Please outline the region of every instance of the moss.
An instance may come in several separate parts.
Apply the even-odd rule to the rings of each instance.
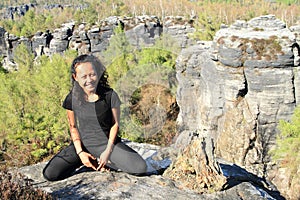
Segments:
[[[225,44],[224,37],[223,36],[221,37],[217,40],[218,45],[219,44]]]
[[[278,41],[278,37],[276,36],[270,36],[270,38],[268,39],[263,39],[255,38],[251,39],[247,38],[241,38],[241,45],[238,47],[242,50],[244,59],[242,60],[246,60],[248,55],[246,51],[248,47],[253,49],[255,55],[254,59],[259,60],[265,60],[269,61],[278,59],[278,54],[283,55],[284,53],[281,46]],[[232,36],[231,39],[232,41]]]
[[[269,37],[271,38],[269,39],[271,39],[273,40],[278,39],[278,37],[274,35]]]
[[[231,41],[234,42],[240,37],[236,36],[232,35],[234,36],[231,36]]]
[[[256,28],[253,29],[253,31],[264,31],[264,29],[256,27]]]

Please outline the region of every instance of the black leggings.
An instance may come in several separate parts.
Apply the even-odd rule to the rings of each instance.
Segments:
[[[62,180],[63,179],[70,176],[78,168],[83,165],[79,157],[76,153],[75,147],[72,143],[52,158],[45,167],[43,171],[43,174],[46,179],[50,181]],[[106,165],[113,170],[120,170],[130,174],[137,175],[145,175],[147,171],[147,166],[145,161],[138,153],[128,146],[121,142],[115,144],[112,152],[109,159],[110,163]],[[101,145],[103,146],[84,147],[85,151],[93,155],[94,157],[99,158],[101,153],[106,149],[106,145]]]

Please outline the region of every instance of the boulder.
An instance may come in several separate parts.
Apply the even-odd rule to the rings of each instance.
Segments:
[[[33,186],[42,190],[50,194],[55,198],[64,200],[71,199],[124,199],[131,199],[158,200],[173,199],[184,200],[188,199],[219,200],[229,199],[234,200],[242,199],[249,200],[261,200],[259,199],[278,200],[283,199],[278,193],[267,188],[263,180],[258,179],[255,175],[252,175],[245,170],[235,165],[223,162],[222,167],[223,172],[227,177],[230,182],[225,186],[223,191],[207,194],[201,194],[184,187],[179,183],[175,182],[171,179],[161,175],[162,171],[171,164],[170,159],[176,157],[175,148],[164,148],[152,145],[135,143],[128,141],[124,141],[130,146],[143,156],[147,163],[149,168],[149,175],[140,177],[131,175],[121,172],[99,172],[87,170],[85,167],[81,168],[72,176],[64,180],[53,182],[49,182],[44,179],[42,175],[42,170],[46,163],[40,163],[33,165],[20,168],[16,171],[22,174],[26,179],[30,181]]]

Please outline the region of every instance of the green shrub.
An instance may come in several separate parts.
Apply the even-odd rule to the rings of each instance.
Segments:
[[[38,161],[57,152],[62,147],[68,143],[69,137],[65,110],[61,106],[62,102],[69,91],[70,87],[70,80],[69,67],[76,54],[75,52],[67,52],[63,55],[54,55],[49,58],[45,56],[41,57],[34,63],[32,54],[28,51],[24,45],[20,44],[15,52],[15,59],[18,64],[18,71],[6,73],[0,73],[0,89],[1,93],[0,98],[0,137],[2,144],[5,148],[4,155],[9,158],[7,161],[10,165],[26,165]]]
[[[291,120],[291,122],[284,121],[280,121],[279,125],[280,133],[277,137],[276,144],[276,148],[270,152],[274,160],[279,162],[281,166],[287,168],[290,172],[291,176],[290,177],[290,184],[292,188],[294,184],[300,183],[300,172],[299,174],[300,166],[300,107],[298,106],[295,110]]]
[[[211,41],[215,35],[215,34],[220,28],[221,23],[224,23],[221,18],[218,17],[211,14],[211,15],[205,12],[201,13],[200,13],[197,19],[194,24],[195,28],[196,28],[196,32],[191,35],[191,37],[196,39],[198,40]]]
[[[149,130],[149,117],[147,117],[149,109],[145,109],[160,103],[152,98],[158,94],[145,94],[141,95],[139,92],[141,88],[147,85],[163,85],[163,87],[168,88],[174,93],[176,89],[176,84],[170,86],[169,81],[170,74],[175,74],[175,60],[180,48],[176,41],[166,34],[157,39],[155,45],[151,47],[146,47],[136,50],[131,46],[127,39],[121,26],[118,26],[115,30],[115,35],[111,38],[109,46],[104,54],[105,62],[107,63],[112,62],[107,66],[107,70],[109,77],[109,83],[119,94],[123,103],[121,110],[121,127],[120,132],[122,137],[138,142],[145,142],[145,139],[149,138],[148,128]],[[147,98],[141,106],[136,111],[132,108],[139,103],[143,98]],[[163,94],[160,100],[161,102],[165,101]],[[169,130],[176,131],[173,129],[168,127]]]

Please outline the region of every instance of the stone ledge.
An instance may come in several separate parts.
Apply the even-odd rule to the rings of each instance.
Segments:
[[[280,195],[261,184],[262,180],[243,169],[235,165],[229,164],[220,160],[224,164],[220,164],[224,175],[228,178],[228,183],[223,191],[217,192],[210,194],[200,194],[193,191],[181,188],[179,184],[170,179],[159,174],[140,177],[131,175],[121,172],[98,172],[86,170],[80,170],[74,175],[64,180],[53,182],[49,182],[44,179],[42,175],[42,170],[47,163],[40,163],[33,165],[20,168],[18,172],[22,174],[31,181],[33,186],[51,194],[55,198],[66,200],[89,199],[133,199],[131,200],[140,199],[146,200],[175,199],[183,200],[190,199],[216,200],[231,199],[229,200],[242,199],[246,200],[265,199],[273,200],[284,199]],[[161,171],[171,162],[170,157],[172,152],[171,148],[162,148],[154,145],[125,142],[141,154],[152,168]]]

